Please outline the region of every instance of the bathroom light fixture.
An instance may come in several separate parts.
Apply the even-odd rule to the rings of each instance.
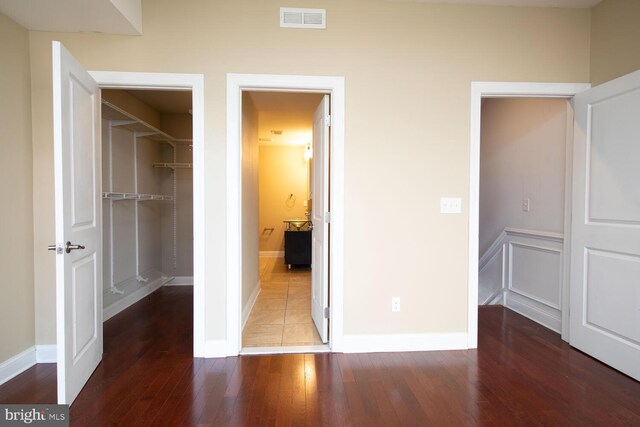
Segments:
[[[307,160],[311,159],[313,156],[313,152],[310,144],[307,144],[304,153],[304,159]]]

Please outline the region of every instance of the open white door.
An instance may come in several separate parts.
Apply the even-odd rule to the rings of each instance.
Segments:
[[[56,252],[57,371],[58,399],[59,404],[71,404],[101,360],[103,348],[102,335],[102,279],[100,172],[101,161],[100,138],[100,98],[98,85],[61,44],[53,41],[53,100],[54,122],[55,200]]]
[[[328,261],[329,241],[328,237],[329,221],[329,126],[330,122],[329,109],[329,96],[325,95],[314,114],[313,123],[313,162],[312,185],[312,221],[313,225],[312,238],[312,298],[311,305],[312,317],[323,343],[328,343],[328,285]]]
[[[571,247],[570,324],[570,344],[590,355],[640,381],[640,70],[576,95],[575,109]]]

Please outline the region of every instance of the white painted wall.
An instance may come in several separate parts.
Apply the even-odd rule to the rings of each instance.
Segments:
[[[563,233],[566,133],[566,99],[483,99],[481,133],[479,252],[481,256],[506,227]],[[524,198],[530,198],[530,211],[525,213],[521,207]]]
[[[251,296],[255,295],[256,289],[259,285],[259,209],[258,178],[259,160],[258,129],[259,123],[257,110],[248,93],[244,93],[242,99],[242,308],[250,304]]]

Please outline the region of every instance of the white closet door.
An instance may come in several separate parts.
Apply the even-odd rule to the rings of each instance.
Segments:
[[[640,381],[640,71],[575,95],[575,112],[571,247],[570,341],[571,345]]]
[[[102,210],[101,195],[100,98],[98,85],[61,44],[53,41],[53,88],[55,191],[56,255],[57,370],[58,404],[71,404],[87,381],[101,360],[103,348],[102,333],[102,249],[101,232]]]

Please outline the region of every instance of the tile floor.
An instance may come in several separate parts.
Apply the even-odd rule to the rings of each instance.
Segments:
[[[295,346],[300,345],[318,345],[322,343],[311,317],[311,269],[304,267],[294,267],[291,271],[287,268],[282,257],[260,257],[261,290],[243,332],[243,347]]]

